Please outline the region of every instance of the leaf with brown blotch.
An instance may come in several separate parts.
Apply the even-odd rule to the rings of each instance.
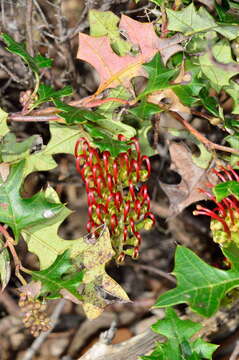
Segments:
[[[209,190],[207,184],[210,183],[216,184],[217,180],[216,175],[211,172],[210,169],[206,169],[198,167],[193,161],[192,155],[185,145],[174,142],[172,142],[169,147],[169,150],[171,158],[171,164],[170,169],[177,172],[181,177],[181,182],[178,184],[170,185],[160,182],[160,186],[166,194],[169,199],[170,203],[170,216],[178,215],[181,212],[188,206],[193,203],[198,201],[207,199],[207,196],[198,190],[201,189]]]
[[[149,62],[158,51],[159,51],[165,64],[174,53],[184,50],[180,44],[185,38],[182,34],[178,34],[170,38],[164,39],[160,39],[156,34],[152,23],[142,23],[132,19],[122,14],[121,20],[119,25],[120,29],[127,33],[127,37],[131,43],[139,49],[139,53],[135,56],[131,55],[119,56],[112,50],[109,38],[105,36],[97,37],[90,36],[83,33],[79,33],[79,47],[77,55],[77,58],[85,61],[92,65],[97,71],[100,78],[100,83],[96,95],[100,93],[107,88],[115,87],[119,85],[123,85],[127,88],[131,88],[131,79],[136,76],[143,76],[147,77],[147,72],[143,69],[142,64]]]

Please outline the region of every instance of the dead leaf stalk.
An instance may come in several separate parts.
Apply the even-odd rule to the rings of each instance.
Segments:
[[[239,150],[217,144],[214,143],[209,140],[192,126],[192,125],[177,113],[172,111],[169,111],[169,114],[175,118],[178,121],[192,134],[202,143],[206,146],[208,150],[212,151],[213,150],[217,150],[231,153],[239,155]]]

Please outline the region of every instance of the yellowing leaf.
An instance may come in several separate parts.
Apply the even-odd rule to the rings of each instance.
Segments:
[[[41,270],[50,267],[54,262],[64,251],[69,250],[70,257],[75,264],[80,269],[84,269],[83,287],[82,294],[82,305],[88,317],[93,318],[99,316],[109,301],[120,302],[129,301],[126,293],[105,271],[105,267],[115,254],[112,247],[109,232],[107,228],[103,226],[100,234],[97,238],[93,233],[75,240],[64,240],[58,234],[58,229],[63,220],[72,212],[65,207],[58,215],[53,218],[48,220],[47,224],[44,228],[38,225],[27,228],[22,231],[22,235],[28,247],[28,250],[33,253],[39,258]],[[48,188],[46,192],[49,201],[54,202],[58,202],[58,197],[52,188]],[[71,295],[67,292],[61,292],[62,296],[67,298]],[[70,299],[74,301],[72,297]]]

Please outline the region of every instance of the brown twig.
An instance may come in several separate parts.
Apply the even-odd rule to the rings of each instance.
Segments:
[[[9,120],[15,121],[18,122],[43,122],[52,121],[56,121],[60,119],[59,116],[54,115],[50,116],[37,116],[31,115],[33,116],[27,115],[19,115],[16,113],[14,114],[10,114],[9,116]]]
[[[27,49],[30,55],[33,56],[34,56],[33,44],[32,31],[32,20],[33,4],[33,0],[27,0],[26,18],[26,31],[27,45]]]
[[[6,242],[4,247],[8,247],[10,252],[13,258],[15,266],[15,273],[18,278],[22,284],[22,285],[26,285],[27,283],[23,277],[20,273],[20,269],[24,269],[18,256],[15,249],[14,245],[16,244],[14,240],[7,231],[4,226],[0,225],[0,231],[5,238]]]
[[[174,277],[167,273],[159,269],[152,266],[147,265],[143,264],[135,264],[134,266],[137,268],[139,268],[147,271],[150,272],[154,273],[166,279],[175,284],[177,283],[176,279]]]
[[[192,127],[192,125],[177,113],[172,111],[169,111],[169,114],[175,118],[178,121],[193,135],[210,150],[217,150],[231,153],[239,155],[239,150],[224,146],[217,144],[214,143],[209,140],[203,135],[198,131]]]

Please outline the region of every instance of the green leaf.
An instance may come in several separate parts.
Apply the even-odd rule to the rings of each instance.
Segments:
[[[173,309],[171,308],[166,310],[165,318],[156,322],[152,327],[153,331],[164,336],[168,339],[165,343],[159,343],[156,348],[150,356],[141,357],[145,360],[164,360],[168,359],[181,360],[185,359],[189,360],[200,359],[198,360],[208,359],[212,359],[212,355],[218,346],[219,345],[210,344],[201,339],[198,339],[195,341],[190,340],[192,336],[196,334],[202,327],[201,324],[194,322],[190,320],[181,320]]]
[[[235,76],[239,71],[237,70],[232,70],[224,69],[220,66],[213,62],[212,61],[210,55],[206,54],[199,57],[199,61],[202,71],[205,75],[210,81],[212,86],[215,90],[219,92],[223,86],[224,87],[230,85],[230,81],[231,77]],[[212,51],[215,58],[219,63],[225,64],[229,63],[234,62],[231,56],[231,48],[227,40],[220,40],[214,47],[213,45]]]
[[[34,58],[35,62],[39,69],[40,68],[51,67],[53,63],[53,59],[47,58],[39,54],[40,55],[35,56]]]
[[[107,118],[109,118],[113,120],[114,111],[123,105],[122,104],[122,103],[114,101],[110,101],[108,102],[103,104],[98,107],[98,110]],[[132,95],[125,87],[121,86],[117,86],[116,88],[109,89],[108,94],[108,98],[117,98],[125,100],[129,100],[130,99]]]
[[[26,228],[34,224],[46,222],[48,218],[54,217],[63,207],[63,205],[59,203],[52,203],[47,201],[43,191],[39,192],[30,198],[22,198],[20,194],[20,190],[23,178],[25,162],[24,160],[16,164],[11,166],[10,174],[5,182],[0,176],[0,202],[2,206],[0,206],[0,222],[9,225],[13,231],[17,241],[21,231]]]
[[[32,106],[32,109],[38,106],[43,103],[48,101],[52,101],[55,99],[57,99],[62,98],[62,97],[71,95],[73,92],[73,90],[71,86],[66,86],[63,88],[59,90],[55,90],[50,86],[44,84],[40,84],[39,87],[37,94],[38,94],[38,98],[34,103]]]
[[[110,11],[106,11],[90,10],[89,13],[90,35],[95,37],[108,36],[110,39],[111,45],[114,50],[117,54],[121,56],[125,55],[130,52],[132,46],[129,42],[122,39],[120,33],[118,26],[119,18],[115,14]]]
[[[9,253],[7,248],[2,249],[4,245],[4,243],[0,237],[0,275],[1,287],[1,291],[3,291],[7,285],[10,279],[11,275],[11,266]]]
[[[220,117],[220,113],[221,113],[219,102],[215,97],[209,96],[209,93],[207,89],[205,88],[204,88],[200,91],[199,96],[203,106],[212,114],[217,117]]]
[[[232,114],[234,114],[238,115],[239,113],[239,86],[236,82],[232,81],[231,80],[229,88],[228,86],[224,88],[227,93],[232,97],[234,104],[234,105],[233,109]]]
[[[168,19],[168,29],[172,31],[176,31],[184,33],[187,36],[192,35],[199,32],[207,32],[214,29],[217,25],[212,16],[208,13],[204,7],[200,7],[197,12],[193,3],[192,3],[180,11],[176,11],[169,9],[166,10]]]
[[[129,113],[133,114],[136,117],[141,121],[143,122],[150,119],[156,114],[162,112],[161,108],[158,105],[144,101],[141,101],[139,105],[129,110]]]
[[[92,234],[73,240],[64,240],[58,234],[58,229],[62,222],[71,212],[68,208],[64,207],[55,217],[50,219],[43,228],[40,223],[23,230],[22,234],[30,252],[34,253],[39,258],[41,270],[49,268],[57,258],[61,254],[68,249],[71,258],[75,265],[79,265],[80,268],[84,268],[84,274],[83,283],[84,289],[82,303],[84,309],[88,317],[93,318],[97,317],[103,310],[107,304],[107,299],[103,298],[99,290],[107,292],[120,301],[128,301],[128,297],[122,288],[106,273],[105,268],[106,264],[111,260],[114,254],[108,229],[102,226],[102,231],[100,231],[100,235]],[[58,196],[52,188],[47,188],[46,195],[48,201],[57,203],[59,201]]]
[[[31,274],[33,279],[41,282],[41,295],[51,299],[62,297],[61,291],[66,290],[74,296],[75,298],[82,299],[82,297],[77,290],[82,282],[83,278],[83,271],[78,271],[71,274],[67,276],[67,272],[72,268],[72,263],[69,256],[69,251],[65,251],[64,253],[58,256],[53,264],[48,268],[44,270],[38,271],[32,271]]]
[[[194,3],[192,3],[180,11],[175,11],[170,9],[166,9],[168,20],[168,29],[172,31],[181,32],[187,36],[195,35],[196,33],[207,32],[214,30],[229,39],[230,41],[234,39],[239,35],[239,31],[238,26],[217,24],[212,16],[208,12],[204,7],[200,7],[197,12],[195,8]]]
[[[149,156],[149,157],[157,154],[158,152],[158,150],[157,149],[153,149],[149,142],[148,135],[149,132],[152,128],[152,126],[149,121],[147,123],[145,122],[143,127],[141,128],[143,129],[138,130],[138,133],[137,133],[139,141],[141,153],[144,155]],[[146,123],[147,124],[149,125],[147,127]]]
[[[127,142],[117,140],[112,137],[112,134],[108,134],[95,126],[94,126],[90,124],[85,124],[84,127],[85,129],[93,139],[92,140],[95,145],[101,150],[99,151],[109,151],[113,157],[117,157],[119,153],[123,152],[127,152],[127,151],[130,147],[131,146],[127,144]]]
[[[152,60],[148,63],[143,65],[143,66],[146,70],[148,72],[149,76],[148,82],[146,88],[138,95],[138,99],[140,99],[144,97],[152,92],[169,87],[169,80],[170,80],[175,76],[178,71],[178,69],[169,69],[164,66],[159,53],[157,53]]]
[[[239,149],[239,132],[235,132],[234,135],[230,135],[225,137],[224,140],[228,142],[232,148],[237,149]],[[238,168],[239,155],[233,154],[232,154],[229,159],[230,163],[233,168]]]
[[[51,138],[48,144],[40,151],[33,153],[26,157],[26,165],[24,173],[26,177],[26,175],[34,171],[46,171],[55,168],[57,164],[52,156],[59,153],[63,153],[74,154],[74,149],[76,141],[81,137],[87,137],[87,133],[78,125],[69,125],[54,123],[50,123],[50,128]]]
[[[216,197],[217,201],[219,202],[225,198],[231,195],[234,195],[238,200],[239,198],[239,182],[237,181],[227,181],[218,184],[213,188],[213,192]]]
[[[164,1],[165,0],[149,0],[158,6],[162,5]]]
[[[53,101],[55,105],[58,109],[62,111],[62,112],[58,114],[61,118],[65,119],[66,123],[70,124],[79,123],[84,123],[88,121],[96,122],[100,119],[104,118],[104,116],[100,114],[101,113],[95,111],[95,112],[75,107],[69,105],[64,103],[57,99],[54,99]]]
[[[43,67],[48,67],[52,65],[52,59],[50,59],[46,58],[41,55],[37,55],[36,57],[33,57],[29,55],[24,44],[17,42],[8,34],[3,33],[1,36],[4,41],[7,45],[7,50],[21,57],[34,73],[39,73],[39,69]]]
[[[4,136],[9,130],[8,125],[7,127],[7,122],[8,114],[0,108],[0,138]]]
[[[228,8],[227,7],[226,12],[223,6],[222,6],[217,3],[215,3],[215,8],[220,22],[223,23],[235,24],[239,24],[239,19],[227,12],[228,9],[229,11],[229,5]]]
[[[177,287],[165,293],[159,297],[155,305],[157,307],[167,307],[178,304],[186,303],[196,312],[206,317],[212,316],[219,308],[221,299],[224,297],[227,292],[234,288],[239,286],[239,271],[233,268],[227,271],[220,270],[210,266],[204,262],[190,250],[179,245],[176,250],[174,273],[177,279],[178,283]]]
[[[21,142],[16,142],[16,137],[14,133],[9,132],[9,133],[5,135],[0,144],[0,155],[2,159],[2,161],[7,162],[19,161],[20,160],[25,158],[30,155],[30,153],[31,149],[37,138],[37,136],[32,136]]]

